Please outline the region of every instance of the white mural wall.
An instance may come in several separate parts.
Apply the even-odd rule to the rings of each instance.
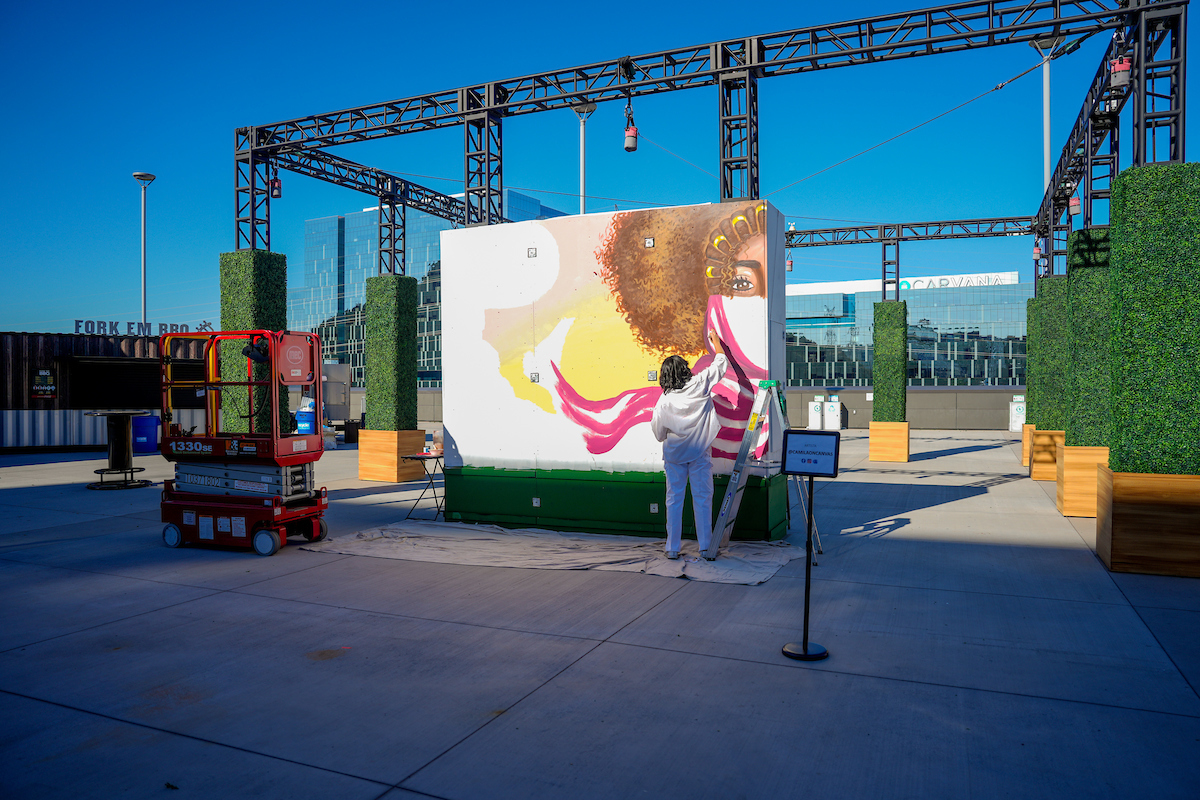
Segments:
[[[584,215],[442,232],[442,326],[443,404],[447,466],[618,471],[661,471],[661,448],[647,425],[660,392],[656,375],[666,355],[682,355],[697,370],[712,360],[706,333],[715,329],[733,363],[713,398],[724,427],[713,448],[715,471],[727,473],[744,429],[758,380],[784,377],[784,231],[782,214],[762,201]]]

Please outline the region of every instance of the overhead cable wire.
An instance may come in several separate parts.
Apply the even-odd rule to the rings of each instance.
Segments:
[[[702,168],[654,141],[644,134],[644,129],[640,128],[638,131],[639,138],[646,141],[687,164],[715,179],[716,175]]]
[[[764,199],[822,174],[866,154],[938,120],[978,100],[1002,89],[1008,85],[1041,67],[1042,61],[1015,76],[998,84],[992,88],[906,130],[892,136],[874,145],[800,179],[777,189],[763,196]]]

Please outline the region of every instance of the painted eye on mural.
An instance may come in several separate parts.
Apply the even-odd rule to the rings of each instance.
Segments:
[[[765,283],[762,279],[762,266],[758,261],[742,260],[733,264],[734,274],[730,282],[730,287],[735,296],[764,296]]]

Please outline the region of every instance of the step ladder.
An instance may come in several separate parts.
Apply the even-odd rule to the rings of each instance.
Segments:
[[[709,547],[702,555],[709,560],[715,559],[720,548],[727,546],[730,539],[747,481],[747,462],[750,458],[762,427],[769,414],[778,411],[779,415],[777,424],[787,425],[786,404],[779,381],[764,380],[759,382],[748,423],[733,467],[717,521],[713,528]]]

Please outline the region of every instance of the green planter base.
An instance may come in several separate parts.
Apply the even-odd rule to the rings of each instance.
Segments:
[[[494,524],[506,527],[538,527],[564,531],[633,535],[659,538],[665,536],[665,475],[661,473],[615,473],[562,470],[510,470],[491,468],[449,467],[445,469],[446,520]],[[732,539],[750,541],[770,541],[785,538],[788,528],[788,501],[786,476],[777,475],[767,478],[749,477]],[[690,492],[686,498],[683,519],[684,537],[695,538]],[[728,483],[728,476],[714,476],[714,516],[718,509]],[[650,511],[652,503],[658,506],[657,514]]]

